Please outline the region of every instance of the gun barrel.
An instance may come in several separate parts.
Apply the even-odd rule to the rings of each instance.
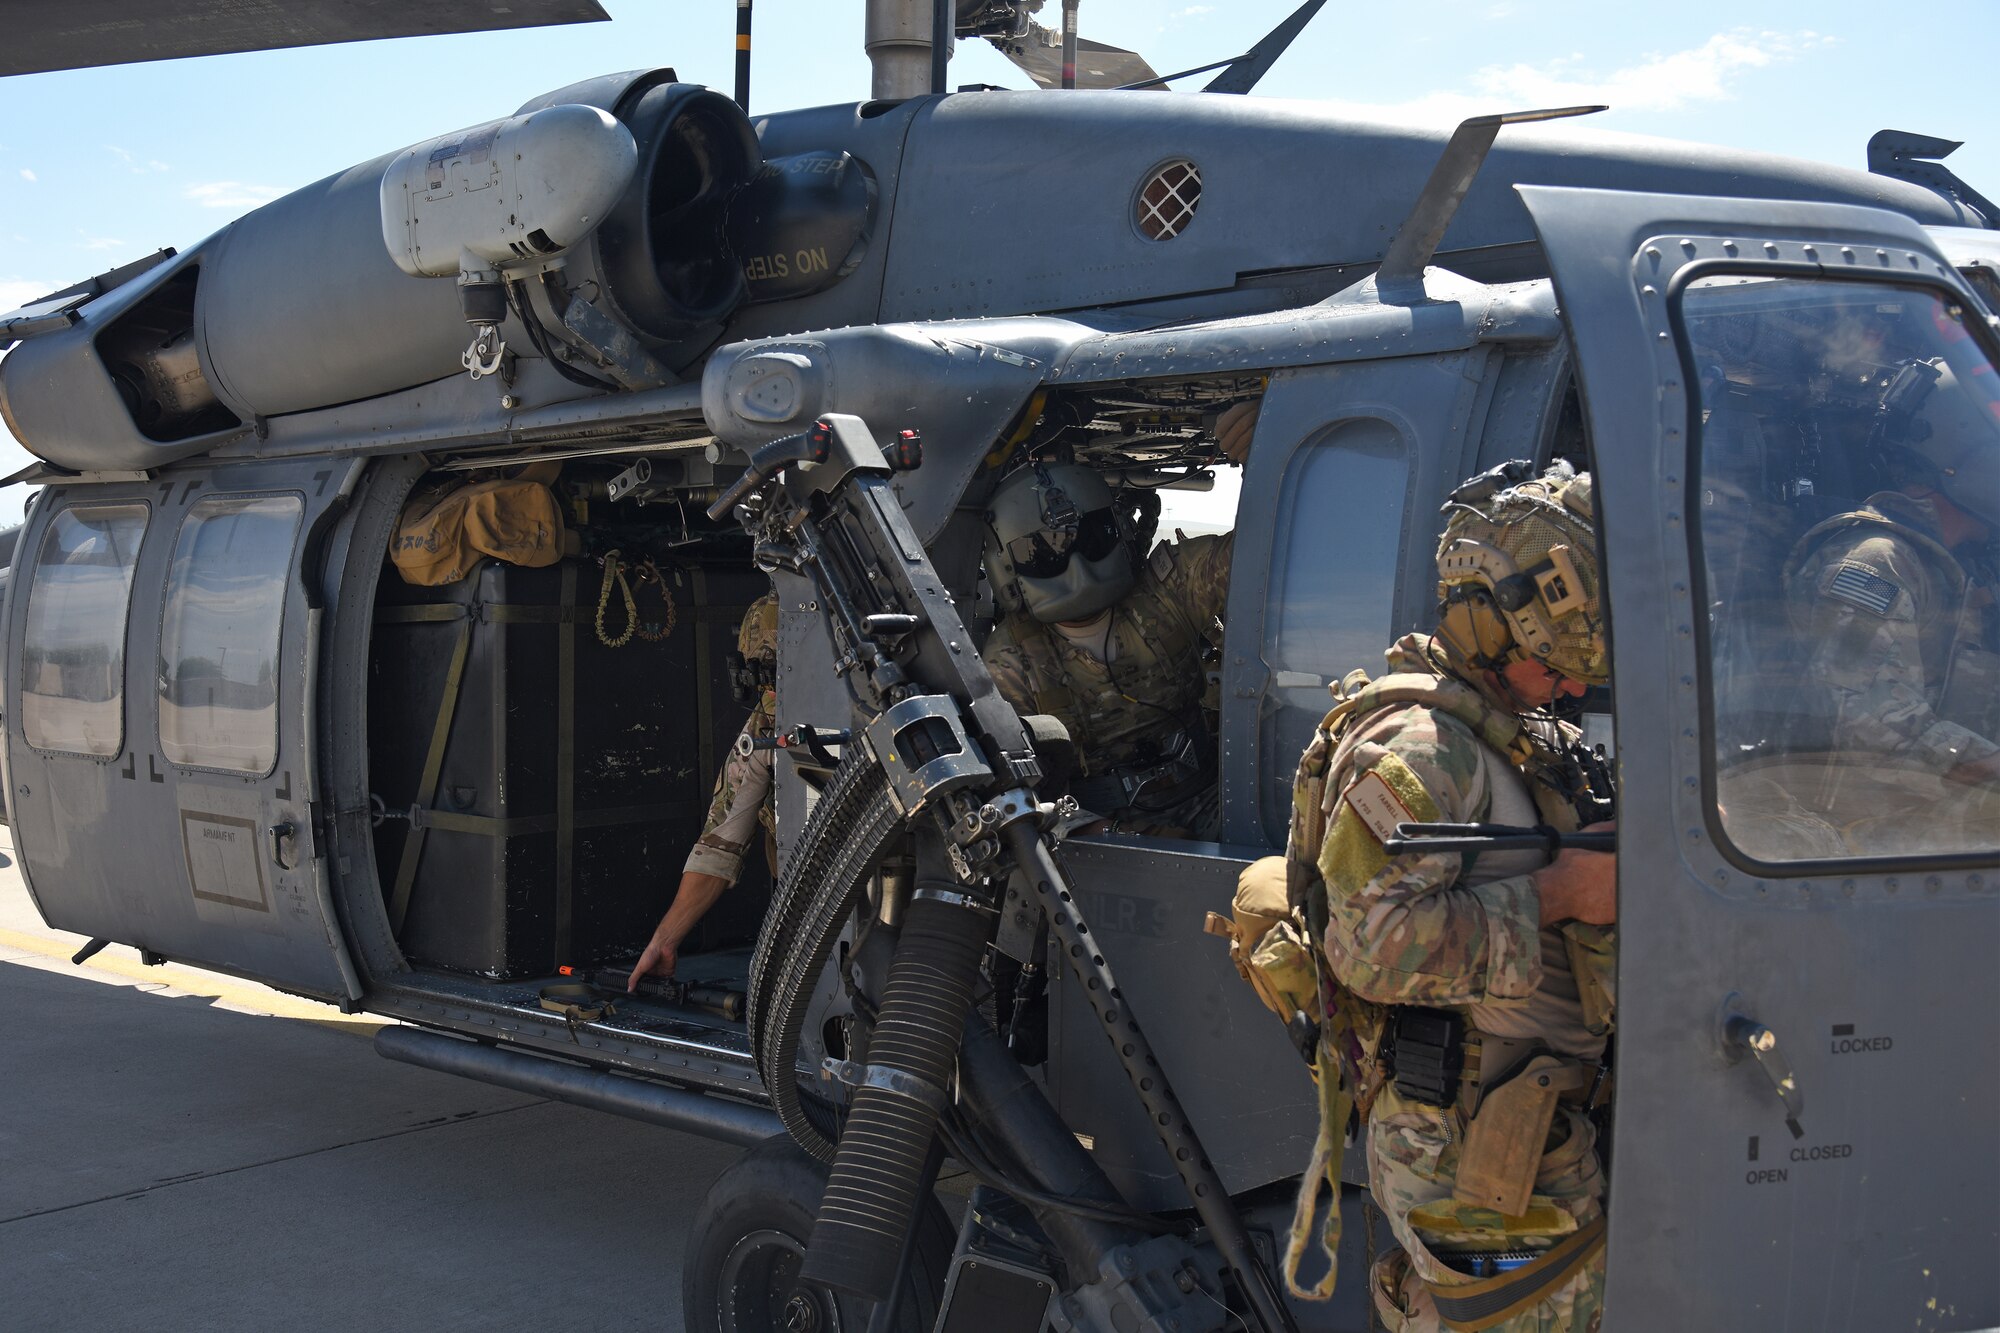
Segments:
[[[1383,840],[1384,849],[1392,854],[1464,853],[1525,850],[1539,850],[1551,855],[1562,848],[1614,853],[1617,835],[1613,831],[1561,832],[1544,824],[1532,827],[1479,823],[1406,823],[1398,824],[1389,838]]]

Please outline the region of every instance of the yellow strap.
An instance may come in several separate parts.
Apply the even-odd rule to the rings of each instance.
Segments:
[[[1601,1214],[1531,1263],[1498,1276],[1469,1283],[1445,1285],[1425,1281],[1444,1326],[1459,1333],[1480,1333],[1510,1319],[1543,1300],[1558,1294],[1602,1247],[1606,1239],[1606,1218]]]
[[[608,648],[620,648],[630,641],[638,626],[639,620],[636,599],[623,571],[620,551],[612,550],[604,558],[604,574],[595,619],[595,629],[598,639]],[[626,627],[615,639],[607,634],[605,626],[606,614],[614,581],[622,593],[626,617]]]
[[[649,556],[638,568],[639,587],[645,587],[649,582],[658,587],[664,610],[664,618],[657,630],[648,626],[638,626],[637,631],[639,637],[649,642],[659,642],[671,636],[677,625],[678,614],[676,601],[654,559]],[[636,592],[633,592],[634,603],[636,607]]]
[[[1341,1172],[1346,1126],[1354,1102],[1343,1080],[1340,1061],[1323,1036],[1318,1049],[1317,1080],[1320,1122],[1309,1167],[1302,1176],[1282,1262],[1283,1279],[1290,1294],[1299,1299],[1323,1302],[1332,1296],[1338,1274],[1338,1249],[1341,1236]],[[1298,1272],[1310,1244],[1314,1243],[1313,1220],[1318,1209],[1322,1182],[1330,1188],[1326,1218],[1317,1237],[1317,1247],[1327,1267],[1323,1279],[1309,1288],[1301,1285]]]

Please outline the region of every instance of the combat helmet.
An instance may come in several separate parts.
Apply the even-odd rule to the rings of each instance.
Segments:
[[[1498,670],[1515,657],[1535,661],[1587,685],[1604,685],[1609,679],[1607,643],[1602,621],[1591,477],[1560,463],[1536,478],[1528,462],[1519,460],[1474,477],[1452,492],[1443,510],[1448,517],[1438,549],[1440,616],[1437,637],[1457,656],[1475,668]]]
[[[986,512],[985,566],[1000,607],[1010,613],[1023,613],[1041,623],[1087,620],[1120,601],[1137,582],[1129,519],[1120,509],[1109,485],[1091,469],[1071,463],[1035,464],[1019,469],[999,483]]]
[[[779,608],[775,593],[766,593],[751,604],[740,621],[735,651],[726,655],[733,696],[742,707],[771,706],[775,701],[777,643]]]

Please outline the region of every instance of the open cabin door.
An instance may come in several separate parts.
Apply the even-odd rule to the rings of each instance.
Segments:
[[[1575,344],[1594,447],[1611,613],[1619,770],[1619,997],[1608,1304],[1612,1328],[1966,1329],[2000,1325],[2000,870],[2000,791],[1970,771],[2000,729],[1983,541],[1957,525],[1922,542],[1882,521],[1919,478],[1957,489],[1966,507],[2000,514],[2000,339],[1921,229],[1890,213],[1840,206],[1524,188]],[[1957,616],[1939,609],[1951,561],[1961,562]]]
[[[347,459],[180,467],[150,480],[49,487],[28,520],[6,606],[8,799],[25,876],[48,924],[340,1002],[361,994],[333,907],[315,821],[315,775],[311,744],[322,596],[320,550],[362,465]]]

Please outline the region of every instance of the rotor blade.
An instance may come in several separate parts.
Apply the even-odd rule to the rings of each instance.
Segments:
[[[1322,7],[1326,0],[1306,0],[1303,4],[1241,57],[1205,86],[1204,91],[1233,94],[1247,94],[1252,90]]]
[[[26,3],[0,2],[0,23],[7,39],[0,43],[0,76],[208,55],[379,39],[603,21],[609,18],[598,0],[514,0],[504,7],[485,0],[428,0],[422,4],[385,4],[378,0],[315,0],[311,4],[247,3],[243,0],[64,0],[60,3]]]
[[[1109,89],[1158,77],[1143,56],[1129,50],[1081,38],[1077,42],[1077,88]],[[1030,24],[1027,33],[1017,38],[987,38],[1003,55],[1042,88],[1059,88],[1061,81],[1062,45],[1060,32],[1039,24]]]

